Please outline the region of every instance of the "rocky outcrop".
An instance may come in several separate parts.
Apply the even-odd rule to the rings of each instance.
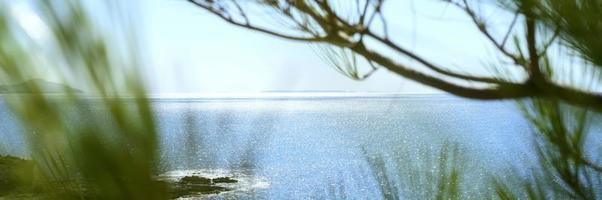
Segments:
[[[170,194],[172,198],[175,198],[191,196],[206,194],[217,194],[223,192],[232,190],[233,189],[223,186],[223,184],[235,183],[239,182],[237,180],[230,177],[226,177],[210,178],[199,176],[186,176],[181,178],[177,182],[169,183],[170,187]]]

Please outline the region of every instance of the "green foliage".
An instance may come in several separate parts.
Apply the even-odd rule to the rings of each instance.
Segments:
[[[549,31],[558,32],[563,41],[563,44],[568,46],[578,52],[580,56],[595,64],[598,67],[602,66],[602,41],[598,39],[599,33],[602,33],[602,1],[598,0],[541,0],[539,1],[525,1],[533,4],[533,11],[536,16]]]
[[[8,156],[0,156],[0,195],[4,195],[13,191],[25,191],[33,189],[33,183],[31,179],[31,174],[33,173],[34,167],[33,162],[14,157]]]
[[[111,199],[167,199],[165,185],[152,178],[156,174],[157,152],[156,131],[149,103],[145,96],[144,85],[135,73],[137,62],[136,45],[126,44],[128,55],[117,55],[108,49],[119,49],[110,45],[108,32],[97,29],[80,1],[65,1],[35,1],[27,4],[36,15],[42,20],[47,29],[40,30],[46,36],[42,39],[33,37],[27,29],[21,29],[18,25],[25,26],[29,24],[17,24],[18,20],[11,12],[11,2],[1,2],[0,31],[0,80],[6,83],[27,81],[42,67],[54,73],[63,84],[77,84],[85,90],[87,95],[95,95],[94,101],[102,106],[96,110],[90,110],[84,106],[89,97],[65,88],[62,96],[55,96],[45,93],[40,85],[33,82],[28,85],[32,93],[25,95],[4,95],[5,100],[27,129],[25,133],[36,169],[41,173],[40,177],[26,177],[22,179],[33,178],[35,182],[40,182],[41,195],[49,198],[66,199],[70,198]],[[42,63],[49,65],[37,66]]]
[[[529,171],[530,176],[524,178],[518,173],[513,174],[513,180],[501,180],[497,177],[493,182],[499,199],[515,199],[519,198],[536,199],[597,199],[602,198],[601,188],[602,184],[602,169],[599,164],[595,163],[589,159],[600,157],[600,155],[590,155],[586,154],[587,147],[585,146],[588,135],[588,119],[592,116],[585,109],[561,104],[555,101],[542,99],[535,99],[531,101],[522,102],[521,107],[526,116],[534,126],[536,151],[539,159],[538,167]]]
[[[402,157],[396,158],[393,166],[387,165],[383,157],[379,156],[371,157],[367,157],[372,173],[376,179],[382,195],[385,199],[433,199],[442,200],[465,199],[469,197],[469,192],[464,190],[463,187],[474,187],[467,185],[461,185],[466,183],[464,176],[464,171],[460,169],[466,169],[468,164],[457,145],[451,145],[444,143],[437,153],[427,149],[418,149],[416,155],[405,151]]]

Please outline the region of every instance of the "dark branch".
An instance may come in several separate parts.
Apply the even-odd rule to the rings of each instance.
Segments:
[[[478,77],[468,75],[460,74],[443,69],[417,55],[409,50],[405,49],[391,41],[373,34],[375,33],[368,32],[367,34],[378,41],[395,50],[404,55],[405,55],[418,62],[430,69],[436,72],[455,78],[467,80],[472,81],[487,83],[500,84],[505,83],[500,80],[494,78]]]
[[[194,0],[186,0],[189,2],[204,9],[217,16],[229,23],[234,25],[256,31],[260,32],[274,36],[286,39],[294,40],[298,41],[315,42],[323,41],[324,39],[325,38],[307,37],[301,37],[291,36],[280,33],[273,31],[257,27],[247,23],[243,23],[235,21],[235,20],[230,17],[226,16],[222,13],[221,12],[216,10],[212,7],[207,5],[205,5]]]

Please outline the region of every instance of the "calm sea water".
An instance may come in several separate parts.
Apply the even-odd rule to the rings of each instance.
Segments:
[[[383,180],[394,188],[392,192],[412,197],[420,197],[418,190],[430,187],[423,179],[408,181],[408,176],[431,173],[438,164],[428,160],[436,156],[445,144],[458,148],[467,179],[474,183],[487,180],[491,173],[497,173],[516,168],[525,168],[536,159],[531,153],[532,131],[512,101],[475,101],[449,97],[386,97],[348,98],[238,99],[157,99],[152,102],[160,133],[161,151],[161,168],[164,173],[170,175],[195,172],[218,176],[223,174],[237,177],[242,180],[236,191],[204,198],[305,199],[380,199],[383,194]],[[24,155],[24,143],[19,133],[21,128],[3,104],[0,110],[0,143],[3,152],[16,155]],[[478,193],[478,183],[464,189]]]

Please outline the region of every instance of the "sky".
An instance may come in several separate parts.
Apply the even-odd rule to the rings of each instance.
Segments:
[[[150,94],[210,93],[251,93],[271,91],[337,91],[360,92],[379,92],[413,94],[443,93],[394,74],[383,68],[364,81],[355,81],[339,73],[317,55],[315,48],[306,43],[291,41],[233,26],[213,15],[183,0],[141,0],[136,8],[140,11],[135,20],[139,23],[139,39],[143,44],[142,54],[146,60],[141,73],[148,83]],[[385,3],[383,12],[388,22],[391,39],[405,47],[438,64],[452,69],[479,74],[487,74],[488,61],[492,60],[492,48],[466,15],[459,10],[437,0],[390,0]],[[18,8],[15,13],[35,37],[39,33],[40,21],[25,9]],[[398,62],[413,66],[417,65],[401,55],[392,53],[381,47],[372,47]],[[503,21],[488,21],[495,28],[499,28]],[[495,20],[499,13],[487,13],[484,7],[484,13],[494,17],[487,18]],[[367,69],[368,65],[359,67]]]
[[[148,43],[152,66],[147,66],[147,77],[152,80],[151,89],[152,93],[199,93],[283,91],[337,91],[409,93],[413,94],[440,93],[440,91],[421,85],[393,74],[385,69],[381,69],[368,79],[363,81],[355,81],[338,73],[318,56],[311,46],[305,43],[285,40],[233,26],[195,6],[184,1],[174,0],[149,0],[143,8],[143,32]],[[445,66],[460,66],[463,71],[483,71],[481,64],[492,55],[486,42],[466,16],[456,9],[433,0],[409,1],[397,0],[387,2],[385,13],[388,19],[392,37],[428,58],[432,58]]]

